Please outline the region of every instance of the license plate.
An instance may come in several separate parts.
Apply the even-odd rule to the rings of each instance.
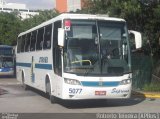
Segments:
[[[95,91],[95,95],[98,95],[103,96],[101,95],[106,95],[106,91]]]

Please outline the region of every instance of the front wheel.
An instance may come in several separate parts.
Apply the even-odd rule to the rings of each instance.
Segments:
[[[46,84],[46,91],[51,103],[54,104],[52,103],[56,103],[55,98],[51,93],[51,86],[49,82]]]

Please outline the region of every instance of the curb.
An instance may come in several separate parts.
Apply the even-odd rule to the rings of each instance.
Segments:
[[[160,100],[160,92],[139,92],[133,91],[132,94],[133,97],[137,97],[146,98],[159,98]]]

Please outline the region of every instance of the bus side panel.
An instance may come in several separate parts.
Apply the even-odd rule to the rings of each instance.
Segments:
[[[36,84],[36,88],[37,88],[45,92],[46,90],[46,86],[45,82],[47,74],[50,78],[51,76],[54,72],[53,73],[53,68],[52,64],[53,64],[52,56],[52,52],[51,50],[47,50],[45,51],[37,51],[37,53],[33,56],[33,60],[34,60],[32,64],[33,64],[33,71],[31,71],[31,77],[32,82]]]
[[[45,79],[48,74],[51,78],[51,76],[54,72],[53,73],[53,68],[52,63],[53,65],[52,54],[52,50],[51,49],[47,50],[43,50],[30,52],[20,53],[17,54],[16,66],[17,70],[17,80],[21,82],[22,82],[22,72],[24,75],[25,84],[29,85],[30,86],[45,92],[46,90],[46,88]]]

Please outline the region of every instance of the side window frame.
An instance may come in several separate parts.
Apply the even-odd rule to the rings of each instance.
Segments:
[[[44,50],[49,49],[51,48],[51,44],[52,32],[52,24],[50,24],[45,27],[44,39],[43,44],[43,48]],[[49,34],[48,35],[48,33],[49,33]]]
[[[29,52],[30,50],[30,42],[31,36],[31,32],[26,34],[25,43],[25,52]]]
[[[25,44],[26,34],[24,35],[22,35],[21,40],[22,40],[21,45],[21,52],[24,52],[25,50]]]
[[[36,51],[41,50],[43,50],[43,46],[44,34],[45,27],[41,27],[40,29],[39,27],[37,34],[36,47]],[[44,30],[41,32],[44,32],[40,35],[42,35],[41,38],[43,39],[39,40],[39,36],[40,30]],[[39,41],[40,41],[40,42],[39,43]]]
[[[38,34],[38,30],[32,31],[32,33],[31,32],[30,51],[35,51],[36,49],[37,34]],[[34,36],[34,35],[36,35]],[[34,40],[34,42],[33,41]],[[34,33],[35,33],[35,34]],[[33,35],[34,34],[34,35]]]

